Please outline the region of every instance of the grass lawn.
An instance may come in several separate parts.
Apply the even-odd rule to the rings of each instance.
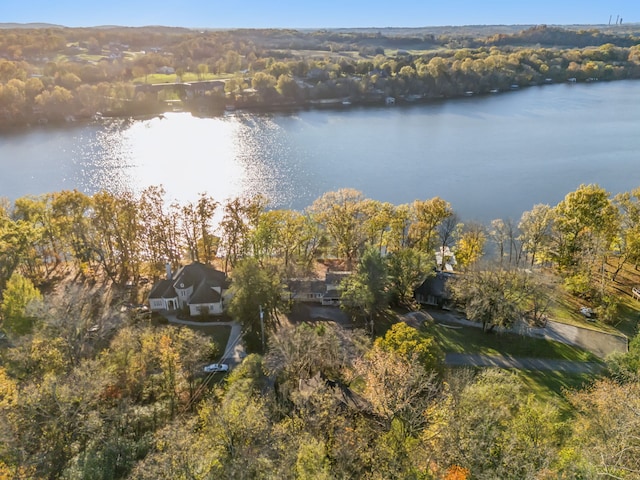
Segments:
[[[621,304],[615,320],[612,324],[606,324],[598,319],[594,322],[588,322],[580,312],[582,306],[594,308],[598,306],[568,293],[564,287],[560,278],[551,273],[545,274],[545,282],[549,289],[549,318],[559,322],[614,334],[624,334],[630,338],[636,335],[640,318],[640,301],[633,299],[631,295],[631,288],[636,285],[640,285],[640,272],[632,265],[625,265],[616,278],[615,282],[609,282],[607,292],[616,296]],[[607,273],[611,279],[614,267],[611,265],[607,265]]]
[[[544,403],[548,403],[553,405],[560,409],[561,413],[564,418],[571,416],[572,408],[565,398],[565,391],[578,390],[586,387],[598,378],[588,374],[569,374],[560,372],[546,371],[530,371],[518,370],[517,375],[524,384],[526,389],[534,395],[536,399]]]
[[[133,80],[133,84],[142,84],[146,83],[150,84],[169,83],[174,83],[178,81],[178,75],[174,74],[167,74],[153,73],[146,76],[138,77]],[[182,82],[187,82],[211,80],[219,80],[231,78],[234,76],[230,74],[219,74],[207,73],[200,76],[194,72],[185,72],[182,78]]]
[[[479,329],[468,327],[457,329],[446,328],[441,325],[434,325],[425,328],[428,332],[433,334],[437,342],[445,352],[476,353],[490,355],[509,355],[520,357],[528,357],[545,358],[578,361],[599,361],[599,359],[588,352],[572,346],[556,342],[519,336],[512,334],[485,334]],[[514,370],[526,390],[535,396],[537,400],[543,403],[552,405],[559,409],[563,418],[569,418],[572,414],[572,409],[564,394],[565,390],[575,390],[583,388],[593,382],[597,377],[592,374],[577,374],[555,371]]]
[[[229,338],[231,330],[231,326],[224,325],[220,325],[210,326],[204,325],[202,326],[189,326],[189,328],[202,332],[210,336],[218,346],[218,350],[222,355],[226,348]]]
[[[437,342],[444,352],[473,353],[488,355],[510,355],[516,357],[524,357],[557,359],[575,361],[598,361],[597,357],[585,350],[569,345],[558,342],[528,337],[507,333],[502,334],[494,333],[485,333],[479,328],[468,327],[456,328],[449,328],[441,324],[425,327],[427,332],[433,334]]]
[[[231,325],[190,325],[185,327],[202,332],[211,337],[217,346],[217,350],[221,356],[225,351],[231,331]],[[157,314],[156,317],[152,317],[152,324],[157,325],[163,325],[165,326],[170,325],[180,329],[183,325],[170,324],[166,323],[166,318],[162,324]]]

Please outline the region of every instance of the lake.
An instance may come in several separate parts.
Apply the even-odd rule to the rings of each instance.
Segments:
[[[366,197],[398,204],[439,196],[450,202],[463,220],[517,219],[536,203],[555,204],[581,184],[597,183],[613,194],[640,187],[640,81],[621,81],[606,83],[546,85],[481,97],[468,97],[421,105],[302,111],[289,114],[251,114],[238,112],[218,118],[199,118],[187,113],[168,113],[162,118],[139,120],[122,119],[97,123],[34,128],[0,135],[0,195],[12,200],[24,196],[74,188],[90,194],[102,189],[139,191],[149,185],[164,185],[170,199],[184,201],[196,199],[199,192],[207,192],[217,200],[253,193],[266,194],[274,208],[303,209],[325,192],[347,187],[362,191]]]

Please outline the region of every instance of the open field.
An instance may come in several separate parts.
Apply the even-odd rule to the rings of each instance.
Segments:
[[[142,77],[138,77],[133,80],[133,84],[143,84],[174,83],[179,81],[179,76],[176,74],[169,74],[153,73]],[[186,72],[182,75],[181,82],[190,82],[212,80],[222,80],[231,78],[234,75],[228,74],[219,74],[208,73],[200,75],[194,72]]]

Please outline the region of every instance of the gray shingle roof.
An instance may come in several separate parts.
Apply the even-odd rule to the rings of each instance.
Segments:
[[[218,287],[223,290],[228,288],[229,282],[224,272],[219,271],[207,265],[198,262],[194,262],[179,269],[172,280],[165,279],[158,282],[152,289],[149,295],[148,299],[173,298],[177,297],[176,288],[183,289],[193,287],[193,292],[187,304],[201,304],[216,303],[221,300],[221,296],[219,292],[213,289],[213,287]]]
[[[173,287],[173,280],[162,280],[154,286],[149,294],[149,299],[170,298],[174,298],[177,296],[174,288]]]

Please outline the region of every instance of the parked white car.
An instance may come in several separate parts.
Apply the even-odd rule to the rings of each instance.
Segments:
[[[208,373],[217,372],[228,372],[229,370],[229,365],[225,364],[219,364],[215,363],[217,364],[211,364],[204,367],[204,371]]]
[[[595,321],[594,315],[594,311],[590,308],[586,307],[581,307],[580,310],[581,314],[589,321]]]

